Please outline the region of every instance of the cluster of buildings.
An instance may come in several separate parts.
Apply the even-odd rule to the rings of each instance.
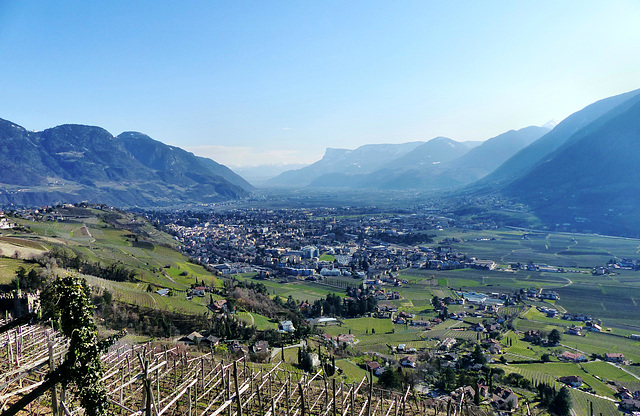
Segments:
[[[592,273],[597,276],[601,276],[607,274],[613,273],[619,270],[640,270],[640,259],[636,260],[630,259],[612,259],[604,266],[599,266],[592,269]]]
[[[0,211],[0,230],[6,229],[10,229],[14,227],[16,225],[15,224],[10,222],[8,218],[5,216],[4,212]]]
[[[180,250],[188,256],[208,265],[222,275],[256,271],[261,278],[320,280],[343,276],[361,279],[369,286],[402,285],[393,275],[399,270],[411,267],[444,270],[473,267],[493,270],[497,266],[494,261],[470,258],[447,245],[456,241],[439,241],[434,248],[424,245],[434,243],[427,231],[448,226],[453,220],[429,214],[375,215],[339,215],[334,209],[318,208],[316,209],[246,210],[217,213],[167,212],[148,214],[148,218],[171,233],[180,244]]]

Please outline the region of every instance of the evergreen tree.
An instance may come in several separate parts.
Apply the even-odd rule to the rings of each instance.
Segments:
[[[555,345],[559,343],[561,339],[561,334],[559,330],[558,329],[554,329],[549,333],[548,337],[548,341]]]
[[[555,415],[560,416],[569,416],[571,413],[572,403],[569,391],[566,386],[559,391],[549,406],[549,410]]]
[[[387,368],[379,377],[379,382],[386,388],[390,389],[399,388],[401,385],[401,377],[399,373],[391,368]]]

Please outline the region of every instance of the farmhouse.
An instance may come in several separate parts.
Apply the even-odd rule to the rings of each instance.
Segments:
[[[415,357],[407,356],[409,357],[404,357],[400,362],[401,365],[405,367],[415,368],[416,366],[416,362]]]
[[[213,311],[212,312],[217,314],[226,312],[227,310],[227,302],[225,299],[221,299],[215,301],[207,306],[209,310]]]
[[[280,330],[281,332],[290,333],[295,332],[295,328],[292,322],[290,321],[281,321],[279,327],[280,325]]]
[[[567,361],[578,362],[582,362],[587,361],[587,359],[584,354],[578,353],[573,353],[566,351],[560,356],[560,359]]]
[[[572,387],[576,388],[580,387],[583,383],[583,381],[579,376],[571,375],[569,376],[565,376],[561,377],[557,380],[568,385]]]
[[[199,341],[205,338],[199,333],[195,331],[185,336],[178,339],[178,342],[181,342],[188,345],[195,345],[199,343]]]
[[[625,359],[624,354],[620,353],[605,353],[605,360],[610,362],[621,363],[625,361]]]

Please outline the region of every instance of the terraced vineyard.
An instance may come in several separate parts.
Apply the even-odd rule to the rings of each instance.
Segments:
[[[408,388],[404,393],[378,389],[373,386],[373,379],[360,378],[359,368],[346,360],[337,362],[352,383],[326,376],[320,371],[313,375],[292,371],[282,361],[269,365],[249,363],[245,357],[235,360],[224,361],[210,354],[194,354],[177,347],[170,348],[147,345],[130,345],[119,343],[102,356],[101,360],[106,369],[102,382],[107,391],[110,405],[121,414],[222,414],[229,412],[236,414],[273,416],[277,414],[296,415],[331,414],[349,414],[358,411],[378,416],[400,413],[405,416],[430,414],[442,415],[447,413],[447,404],[425,399]],[[3,333],[1,339],[9,348],[0,350],[0,364],[3,386],[12,388],[4,396],[3,406],[23,406],[17,401],[22,395],[36,390],[48,372],[47,339],[52,339],[49,330],[35,326],[23,326],[16,330],[15,345],[12,345],[13,334]],[[37,406],[39,414],[49,406],[62,406],[69,415],[81,411],[72,396],[58,397],[50,395],[51,389],[45,389],[38,394]],[[465,406],[465,414],[483,416],[492,413],[479,407]],[[53,351],[55,357],[64,354],[64,340],[56,340]],[[16,371],[7,371],[13,365],[14,358],[23,365]],[[25,344],[23,334],[28,337],[28,344],[33,348],[21,349],[20,345]],[[448,403],[457,413],[462,411],[462,405]]]
[[[570,392],[573,404],[573,408],[576,415],[590,415],[590,403],[593,403],[594,415],[613,416],[621,416],[616,404],[612,400],[608,400],[594,396],[576,389],[570,389]],[[542,372],[536,367],[532,367],[528,365],[497,365],[497,367],[503,369],[506,374],[513,373],[517,373],[530,380],[535,384],[542,382],[559,389],[564,385],[556,381],[556,376],[550,374],[546,372]]]

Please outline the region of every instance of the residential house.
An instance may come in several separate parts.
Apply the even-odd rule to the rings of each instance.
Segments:
[[[353,344],[355,340],[355,339],[354,335],[350,334],[339,334],[337,338],[338,343],[341,345],[344,343],[351,344]]]
[[[366,363],[367,369],[371,370],[372,371],[374,375],[379,376],[385,371],[385,367],[374,361],[370,361]]]
[[[623,363],[625,360],[624,354],[620,353],[605,353],[605,360],[611,362],[619,363]]]
[[[623,399],[620,403],[618,408],[622,411],[629,412],[635,412],[640,411],[640,400],[628,399]]]
[[[207,306],[213,313],[218,314],[223,313],[227,311],[227,302],[225,299],[221,299],[215,301]]]
[[[438,345],[439,350],[449,351],[457,342],[455,338],[445,338],[445,339],[441,341]]]
[[[502,346],[500,342],[494,339],[484,339],[486,340],[482,340],[482,346],[488,349],[489,353],[492,354],[500,354],[502,349]]]
[[[566,351],[559,357],[559,358],[566,361],[579,362],[583,362],[587,361],[587,359],[585,355],[580,353],[573,353]]]
[[[185,336],[178,339],[178,342],[181,342],[188,345],[197,345],[204,337],[199,333],[195,331]]]
[[[539,331],[535,330],[529,330],[524,333],[524,337],[523,340],[528,342],[535,343],[539,343],[541,340],[541,336]]]
[[[415,357],[409,356],[405,357],[401,359],[400,364],[404,367],[416,368],[416,361]]]
[[[497,386],[493,393],[492,403],[494,407],[499,410],[513,410],[517,409],[518,405],[518,399],[511,389],[506,388]]]
[[[280,331],[286,333],[291,333],[295,332],[295,328],[292,322],[293,321],[281,321],[279,325],[280,327]]]
[[[473,323],[470,327],[469,329],[473,331],[480,332],[484,332],[485,330],[485,328],[483,324],[481,323]]]
[[[269,344],[268,342],[264,340],[259,340],[261,341],[256,342],[253,347],[253,351],[255,354],[266,353],[269,351]]]
[[[233,353],[243,354],[244,355],[248,354],[249,351],[247,347],[243,345],[238,341],[234,339],[229,346],[229,350]]]
[[[220,340],[221,339],[212,335],[209,335],[201,340],[200,343],[205,345],[214,346],[219,344]]]
[[[580,336],[582,335],[580,328],[581,327],[574,326],[570,328],[568,328],[565,332],[565,334]]]
[[[583,381],[579,376],[571,375],[567,376],[559,377],[559,381],[572,387],[576,388],[580,387],[583,383]]]

